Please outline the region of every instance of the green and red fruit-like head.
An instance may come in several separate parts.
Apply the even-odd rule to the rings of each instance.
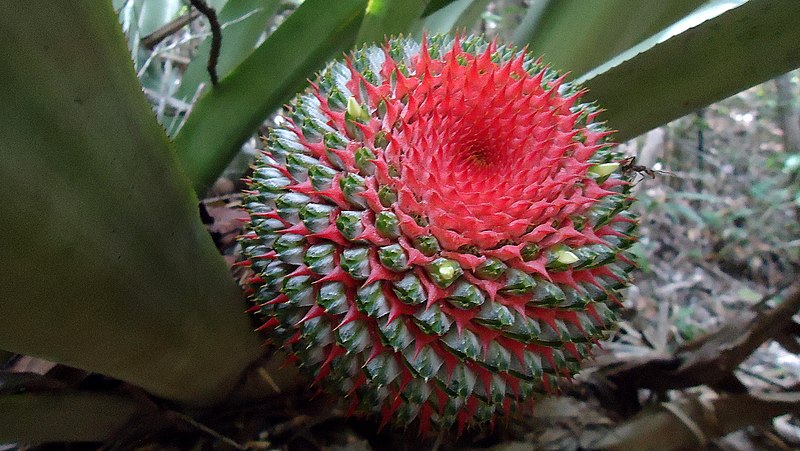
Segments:
[[[258,160],[244,202],[252,218],[241,240],[248,265],[255,273],[248,288],[273,342],[286,350],[325,387],[348,396],[354,409],[382,412],[383,419],[405,424],[418,420],[423,430],[490,421],[496,414],[520,409],[536,394],[552,392],[578,371],[596,341],[615,325],[613,307],[632,267],[627,250],[633,242],[636,219],[627,211],[630,185],[602,125],[593,122],[598,110],[579,101],[582,92],[519,49],[499,46],[480,37],[460,38],[437,36],[419,43],[402,38],[355,51],[346,61],[334,61],[320,74],[317,84],[293,100],[290,115],[268,136],[268,148]]]

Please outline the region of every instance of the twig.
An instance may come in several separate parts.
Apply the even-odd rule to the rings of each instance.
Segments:
[[[778,306],[762,312],[756,306],[745,312],[741,318],[697,340],[684,344],[671,356],[646,357],[632,361],[619,362],[607,366],[596,373],[595,383],[600,388],[611,387],[616,404],[635,411],[639,407],[636,395],[638,388],[647,388],[659,391],[685,388],[704,384],[723,391],[742,392],[747,389],[735,376],[733,372],[761,344],[776,337],[792,322],[792,317],[800,307],[800,286],[796,286]]]
[[[779,389],[782,391],[788,391],[788,388],[779,383],[772,380],[766,377],[748,369],[744,368],[737,368],[736,371],[759,380],[770,385]]]
[[[169,36],[177,32],[199,16],[200,12],[196,10],[189,11],[189,13],[182,15],[142,38],[140,42],[142,46],[149,50],[151,50],[157,45]]]
[[[662,404],[662,408],[646,411],[619,425],[598,442],[592,444],[592,449],[613,450],[642,449],[700,449],[708,440],[720,437],[747,426],[768,424],[772,418],[788,413],[797,413],[800,400],[799,392],[772,394],[724,394],[717,397],[703,399],[702,395]]]
[[[170,128],[173,128],[174,124],[174,120],[181,116],[181,121],[177,127],[174,132],[175,134],[183,127],[187,120],[191,112],[193,107],[196,103],[200,96],[203,92],[205,87],[205,83],[200,83],[195,91],[194,95],[189,103],[189,108],[187,108],[182,116],[176,115]]]
[[[198,422],[189,416],[182,413],[173,411],[172,414],[183,421],[223,442],[239,450],[246,450],[247,448],[230,438]]]
[[[696,352],[692,352],[683,358],[683,363],[678,371],[691,378],[698,378],[704,382],[709,382],[705,378],[709,376],[721,378],[723,374],[731,372],[757,348],[763,343],[769,340],[779,333],[792,321],[792,317],[800,307],[800,287],[795,287],[781,304],[770,310],[760,313],[746,324],[741,324],[737,326],[746,326],[743,333],[741,328],[731,327],[721,329],[718,334],[700,346]]]
[[[274,380],[266,369],[262,367],[257,369],[257,374],[274,389],[276,393],[281,393],[282,391],[280,387]]]
[[[165,97],[166,105],[180,112],[190,110],[191,104],[172,97]],[[153,101],[159,101],[163,97],[161,93],[156,92],[149,88],[144,87],[143,90],[144,94]]]
[[[216,14],[216,11],[202,0],[190,0],[190,3],[208,19],[211,29],[212,35],[211,46],[207,68],[213,86],[217,86],[218,82],[218,77],[216,67],[219,56],[222,40],[221,27]]]

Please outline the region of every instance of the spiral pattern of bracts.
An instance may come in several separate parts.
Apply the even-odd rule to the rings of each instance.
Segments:
[[[628,210],[630,185],[602,125],[593,122],[599,110],[579,100],[583,93],[521,50],[500,46],[479,37],[457,38],[437,36],[418,43],[403,38],[355,51],[347,60],[330,63],[310,89],[293,100],[289,117],[267,137],[267,148],[258,160],[244,200],[251,219],[241,241],[247,260],[241,263],[255,271],[249,289],[255,307],[266,319],[263,330],[315,376],[318,384],[349,397],[353,410],[380,411],[384,420],[407,424],[417,420],[422,430],[483,422],[527,404],[535,394],[557,391],[560,383],[574,375],[597,341],[615,325],[614,306],[633,266],[627,250],[634,241],[636,219]]]

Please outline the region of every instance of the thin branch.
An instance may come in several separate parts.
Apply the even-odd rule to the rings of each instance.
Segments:
[[[617,426],[598,442],[592,444],[590,449],[615,450],[642,449],[702,449],[709,440],[717,438],[750,425],[766,426],[776,416],[800,411],[800,393],[789,392],[772,394],[725,394],[717,396],[706,396],[700,395],[662,404],[660,409],[653,409],[646,411]]]
[[[616,362],[604,367],[595,374],[594,382],[599,389],[610,389],[618,405],[632,411],[638,410],[637,389],[644,388],[660,391],[685,388],[704,384],[723,391],[732,392],[744,392],[747,388],[734,376],[734,370],[762,344],[781,334],[793,322],[792,317],[800,308],[800,284],[788,293],[782,302],[772,309],[761,311],[763,306],[759,304],[744,312],[738,320],[733,321],[716,331],[683,345],[671,356],[659,356]]]
[[[165,39],[178,31],[195,19],[201,14],[198,10],[193,10],[188,13],[182,15],[154,31],[141,39],[140,43],[145,49],[152,50],[157,45]]]
[[[221,27],[216,14],[216,11],[203,0],[190,0],[190,3],[208,19],[211,29],[212,35],[211,46],[207,68],[213,86],[217,86],[218,82],[218,76],[216,67],[220,52],[222,40]]]
[[[172,411],[171,413],[178,418],[199,430],[239,450],[247,450],[248,448],[240,444],[231,438],[224,435],[198,422],[189,416],[180,412]]]

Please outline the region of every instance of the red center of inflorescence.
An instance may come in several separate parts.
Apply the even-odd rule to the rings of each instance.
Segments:
[[[397,110],[397,121],[382,124],[390,130],[390,141],[382,158],[400,174],[394,177],[378,177],[378,183],[391,185],[400,193],[397,207],[409,216],[425,218],[430,232],[449,250],[463,249],[464,245],[488,250],[510,243],[536,243],[543,238],[541,233],[532,233],[540,224],[568,223],[570,216],[583,212],[604,194],[586,173],[589,166],[588,158],[597,151],[604,133],[596,133],[576,124],[582,111],[571,111],[581,93],[562,96],[558,91],[564,79],[542,80],[543,70],[532,76],[524,66],[524,53],[504,64],[494,63],[491,55],[497,50],[493,44],[478,56],[463,52],[457,39],[451,50],[442,59],[431,59],[425,45],[412,62],[411,76],[384,81],[394,92],[389,109]],[[394,70],[395,63],[387,54],[383,72]]]

